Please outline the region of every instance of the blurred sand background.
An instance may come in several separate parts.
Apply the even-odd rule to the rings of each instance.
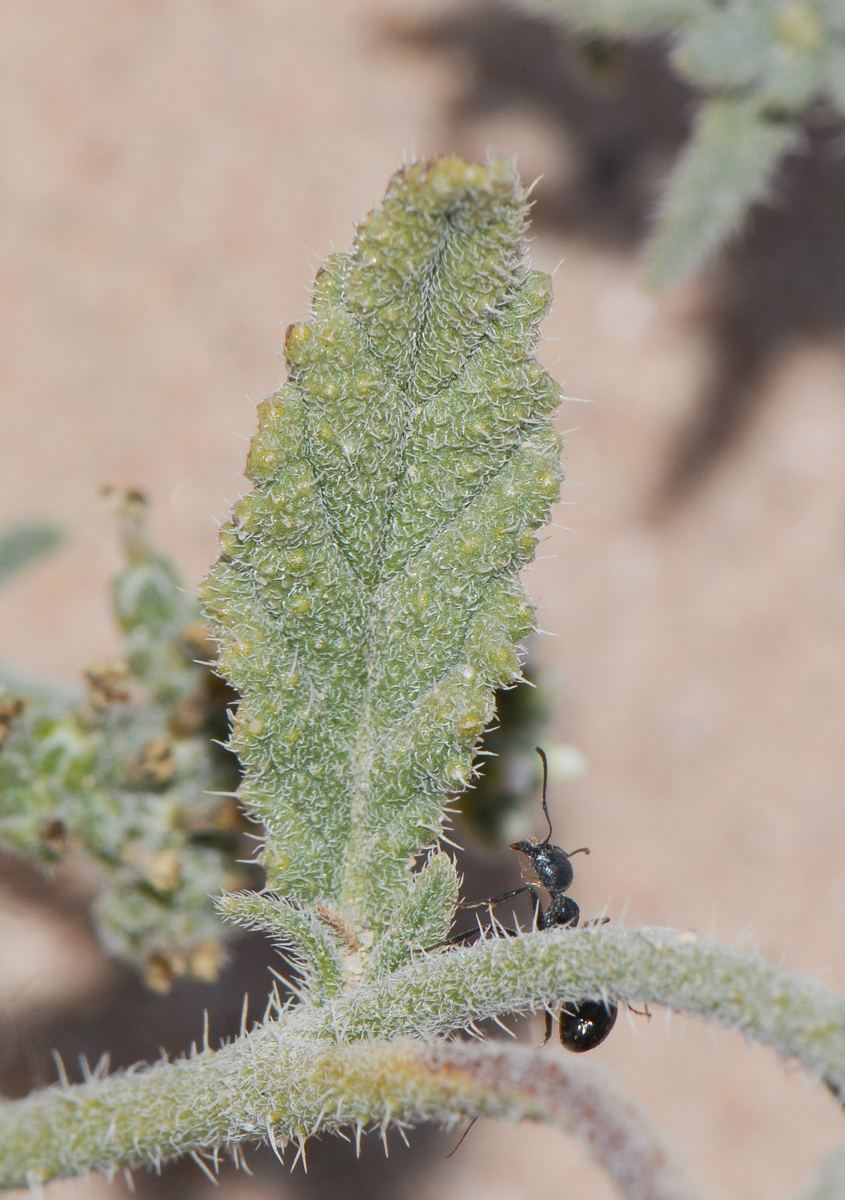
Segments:
[[[354,222],[379,200],[387,177],[406,155],[513,153],[526,179],[541,174],[532,263],[555,274],[556,305],[541,352],[570,395],[591,400],[563,405],[568,487],[528,584],[543,609],[536,658],[560,672],[554,735],[582,749],[590,771],[552,796],[558,840],[594,850],[578,869],[577,898],[588,916],[608,903],[611,919],[694,928],[845,989],[845,741],[845,360],[836,337],[842,312],[819,271],[820,319],[770,320],[753,412],[700,478],[672,472],[678,438],[697,420],[718,352],[730,358],[731,311],[788,310],[791,284],[742,292],[741,262],[656,298],[647,290],[636,246],[643,218],[688,117],[688,99],[655,68],[651,116],[616,130],[623,166],[588,185],[604,111],[630,108],[617,73],[599,81],[590,129],[552,70],[579,72],[577,56],[541,57],[536,30],[483,3],[464,9],[425,0],[8,0],[0,12],[0,303],[2,307],[0,520],[48,516],[69,528],[68,546],[0,592],[0,660],[72,684],[87,663],[117,651],[105,589],[118,560],[111,520],[97,495],[102,485],[141,487],[152,499],[155,535],[195,584],[214,557],[215,525],[236,493],[255,402],[278,384],[283,327],[307,313],[309,283],[321,255],[348,244]],[[657,1011],[651,1022],[622,1015],[614,1035],[593,1055],[643,1102],[707,1197],[787,1199],[804,1187],[819,1156],[843,1140],[845,1119],[823,1088],[735,1036]],[[542,1128],[481,1123],[448,1162],[441,1141],[422,1133],[405,1175],[399,1146],[390,1179],[359,1194],[445,1200],[610,1197],[611,1189],[573,1144]],[[0,890],[0,995],[4,1038],[40,1022],[40,1046],[64,1012],[93,1012],[110,973],[77,915],[60,919],[33,881],[14,879]],[[357,1194],[346,1158],[331,1187],[266,1166],[254,1180],[225,1178],[226,1199]],[[193,1167],[161,1183],[137,1177],[143,1195],[209,1196],[212,1188]],[[523,55],[525,87],[481,51],[498,28],[498,53]],[[123,1194],[94,1180],[46,1189],[49,1199]],[[845,235],[831,227],[819,255]]]

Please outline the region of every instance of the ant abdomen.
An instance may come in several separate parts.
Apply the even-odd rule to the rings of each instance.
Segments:
[[[559,1016],[559,1032],[561,1044],[568,1050],[575,1053],[583,1053],[600,1045],[607,1037],[615,1024],[618,1013],[618,1006],[610,1001],[588,999],[562,1005]]]

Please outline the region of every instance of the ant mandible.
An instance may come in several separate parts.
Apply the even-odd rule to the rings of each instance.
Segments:
[[[510,848],[522,854],[531,873],[524,885],[486,901],[465,906],[476,907],[495,904],[527,892],[533,900],[536,926],[541,930],[576,927],[580,919],[580,909],[576,902],[565,894],[573,882],[574,872],[570,859],[577,853],[589,853],[587,846],[568,852],[551,842],[553,831],[547,805],[548,763],[546,753],[539,747],[535,747],[543,766],[542,806],[549,830],[542,842],[532,837],[512,843]],[[582,1053],[598,1046],[607,1038],[617,1019],[618,1006],[610,1001],[588,999],[562,1004],[559,1015],[559,1034],[562,1045],[571,1052]],[[547,1009],[543,1046],[547,1043],[553,1030],[553,1013]],[[548,906],[544,909],[534,883],[542,886],[550,896]],[[473,930],[448,939],[452,942],[464,940]]]

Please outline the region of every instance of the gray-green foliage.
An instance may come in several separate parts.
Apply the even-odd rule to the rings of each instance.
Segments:
[[[247,469],[256,489],[238,503],[221,537],[222,557],[203,588],[205,608],[221,639],[220,668],[242,696],[231,743],[247,769],[239,797],[268,830],[262,859],[270,886],[294,905],[308,906],[351,974],[398,967],[413,947],[434,944],[448,931],[456,894],[455,870],[446,856],[435,855],[417,872],[414,858],[435,843],[442,829],[442,795],[461,790],[472,775],[473,750],[492,712],[492,692],[520,675],[516,644],[534,621],[517,573],[533,555],[536,528],[545,521],[560,484],[559,441],[547,420],[560,391],[531,353],[551,297],[549,278],[527,268],[523,255],[524,193],[510,165],[499,159],[484,168],[448,158],[406,168],[391,181],[383,206],[360,225],[352,251],[329,258],[317,278],[311,320],[287,330],[288,384],[262,404]],[[309,937],[299,947],[312,972],[320,972]],[[297,938],[288,913],[287,938]]]
[[[44,521],[26,521],[11,524],[0,530],[0,588],[23,570],[55,552],[65,541],[67,535],[64,529],[56,523]],[[35,678],[3,661],[0,665],[0,690],[4,687],[16,696],[24,696],[41,699],[57,699],[65,690],[51,682]],[[2,721],[2,700],[0,700],[0,721]]]
[[[103,871],[103,887],[95,908],[97,924],[107,949],[143,968],[149,985],[166,990],[175,975],[188,971],[202,978],[215,978],[222,958],[222,938],[227,934],[209,898],[244,876],[236,864],[241,822],[231,798],[207,793],[235,784],[233,768],[209,741],[210,725],[220,704],[220,691],[208,669],[192,660],[212,651],[195,602],[185,594],[172,564],[152,549],[146,535],[141,496],[115,496],[127,562],[113,584],[114,611],[125,638],[125,659],[93,665],[86,674],[87,690],[82,702],[73,706],[4,696],[0,702],[0,839],[6,847],[48,866],[74,850],[89,854]]]
[[[701,100],[692,136],[667,183],[658,208],[657,221],[646,251],[653,281],[663,286],[695,268],[739,229],[750,205],[769,196],[776,165],[786,150],[800,146],[801,118],[813,101],[824,100],[845,114],[845,9],[840,0],[542,0],[522,0],[525,5],[551,13],[581,33],[616,38],[666,34],[673,40],[670,60],[676,72],[700,94]]]
[[[44,522],[24,522],[0,529],[0,585],[32,563],[56,550],[65,541],[65,533],[57,524]]]

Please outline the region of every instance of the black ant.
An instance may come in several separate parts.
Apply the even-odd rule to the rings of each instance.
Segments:
[[[533,900],[536,926],[541,930],[576,927],[580,919],[580,909],[576,902],[565,894],[573,882],[574,872],[570,859],[577,853],[590,853],[585,846],[569,853],[551,842],[553,831],[547,805],[548,764],[546,753],[539,747],[535,747],[543,765],[542,807],[548,824],[548,835],[540,843],[534,838],[514,842],[510,847],[524,856],[531,874],[524,885],[486,901],[461,906],[470,908],[493,905],[527,892]],[[618,1006],[610,1001],[588,999],[576,1002],[564,1002],[559,1012],[559,1034],[562,1045],[572,1052],[583,1053],[596,1047],[606,1039],[617,1020]],[[547,1009],[543,1046],[547,1043],[553,1031],[553,1013]],[[542,886],[550,896],[548,906],[544,909],[534,883]],[[458,942],[476,934],[474,929],[451,937],[446,944]],[[513,930],[502,930],[513,936]]]

